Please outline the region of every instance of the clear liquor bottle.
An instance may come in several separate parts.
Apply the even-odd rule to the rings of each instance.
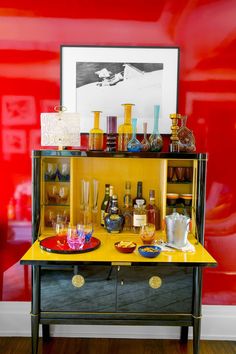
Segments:
[[[94,126],[89,132],[89,150],[103,150],[103,130],[99,128],[99,123],[100,115],[101,111],[94,111]]]
[[[101,226],[104,226],[104,219],[105,211],[107,204],[109,200],[109,194],[110,188],[110,184],[105,184],[105,193],[104,198],[101,205]]]
[[[155,204],[155,192],[154,190],[150,190],[149,193],[149,203],[147,206],[147,222],[155,225],[155,230],[159,230],[160,228],[160,211],[159,207]]]
[[[146,200],[147,199],[143,198],[142,191],[142,181],[138,181],[137,184],[137,194],[133,201],[133,207],[136,203],[137,205],[137,200],[142,200],[144,205],[146,205]]]
[[[132,106],[134,106],[133,104],[127,103],[122,105],[124,106],[124,123],[119,126],[118,129],[118,151],[127,151],[128,142],[131,140],[132,136],[132,127],[131,120]]]
[[[125,184],[125,191],[123,203],[123,208],[122,213],[124,217],[124,231],[129,231],[132,229],[133,213],[133,209],[131,193],[131,183],[130,181],[126,181]]]
[[[133,229],[135,233],[140,233],[141,230],[143,226],[145,226],[147,223],[147,213],[144,205],[144,201],[142,200],[137,200],[136,203],[135,207],[134,205],[133,218]]]
[[[105,220],[105,226],[108,232],[111,233],[119,233],[122,231],[124,222],[124,216],[120,214],[118,206],[118,202],[117,197],[116,195],[113,195],[110,209],[109,214],[105,217],[104,222]]]

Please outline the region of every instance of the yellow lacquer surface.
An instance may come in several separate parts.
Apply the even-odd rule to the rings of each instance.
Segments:
[[[138,251],[138,247],[142,245],[142,241],[138,235],[125,233],[113,235],[109,234],[104,231],[99,231],[93,235],[101,240],[101,244],[99,248],[91,252],[76,254],[61,254],[51,253],[43,250],[39,247],[39,243],[37,240],[22,258],[21,261],[29,263],[40,262],[67,262],[109,262],[107,263],[113,262],[118,264],[123,262],[128,264],[133,263],[149,262],[164,263],[188,263],[212,265],[212,266],[216,264],[216,262],[213,258],[200,243],[196,244],[196,241],[193,237],[189,236],[189,240],[195,247],[195,252],[184,252],[177,250],[163,251],[155,258],[146,258],[141,256]],[[116,250],[114,246],[114,243],[122,240],[125,241],[131,241],[137,244],[136,250],[130,254],[121,253]],[[163,234],[157,234],[155,239],[164,239],[165,235]]]

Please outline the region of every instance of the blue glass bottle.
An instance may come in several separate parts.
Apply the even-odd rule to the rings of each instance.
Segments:
[[[128,142],[127,149],[130,152],[140,152],[142,147],[141,143],[139,141],[136,137],[137,127],[137,118],[132,118],[132,137],[130,141]]]
[[[110,211],[108,215],[107,215],[104,220],[106,229],[110,233],[119,233],[123,230],[124,222],[124,217],[119,211],[117,197],[118,196],[114,195],[112,197],[112,202]]]
[[[154,108],[154,127],[153,132],[150,136],[149,139],[150,147],[150,151],[155,152],[159,152],[162,150],[163,146],[163,140],[160,134],[159,133],[158,127],[159,119],[160,105],[155,105]]]

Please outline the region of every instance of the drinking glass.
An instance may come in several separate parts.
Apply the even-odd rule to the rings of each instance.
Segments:
[[[70,248],[76,250],[78,250],[82,249],[85,243],[85,238],[84,229],[79,228],[79,230],[78,231],[78,226],[70,226],[67,231],[67,242]]]
[[[58,192],[59,198],[59,203],[62,204],[66,204],[68,202],[69,192],[69,188],[66,186],[61,186],[59,189],[59,194]]]
[[[44,175],[45,181],[54,181],[56,180],[57,170],[57,164],[55,163],[47,163],[45,166],[45,173]]]
[[[174,174],[175,172],[175,168],[171,166],[168,166],[168,174],[167,178],[168,176],[168,181],[171,182],[173,181]]]
[[[60,163],[58,166],[58,177],[59,181],[64,182],[69,182],[70,180],[70,168],[69,163],[65,162],[64,163]]]
[[[183,167],[175,167],[175,173],[177,178],[179,182],[184,182],[185,176],[185,168]]]
[[[144,244],[150,244],[154,241],[155,235],[155,225],[151,223],[149,223],[147,224],[142,226],[141,230],[140,231],[140,236]]]
[[[51,204],[57,204],[58,200],[58,191],[57,186],[53,184],[49,184],[47,187],[47,193],[48,203]]]
[[[67,232],[67,227],[66,223],[65,223],[61,221],[56,221],[55,226],[54,225],[55,231],[57,236],[65,236]]]

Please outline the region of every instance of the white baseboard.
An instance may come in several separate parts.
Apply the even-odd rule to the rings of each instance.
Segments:
[[[179,338],[180,331],[180,327],[149,326],[145,327],[141,326],[100,326],[96,325],[92,326],[88,325],[51,325],[51,335],[57,337],[74,337],[119,338],[144,338],[157,339],[161,338],[166,339],[175,339]],[[202,309],[203,314],[202,323],[201,338],[209,340],[236,340],[236,334],[235,330],[236,326],[236,306],[209,306],[204,305]],[[0,302],[0,336],[30,336],[30,302]],[[192,336],[192,330],[190,327],[190,339]]]

